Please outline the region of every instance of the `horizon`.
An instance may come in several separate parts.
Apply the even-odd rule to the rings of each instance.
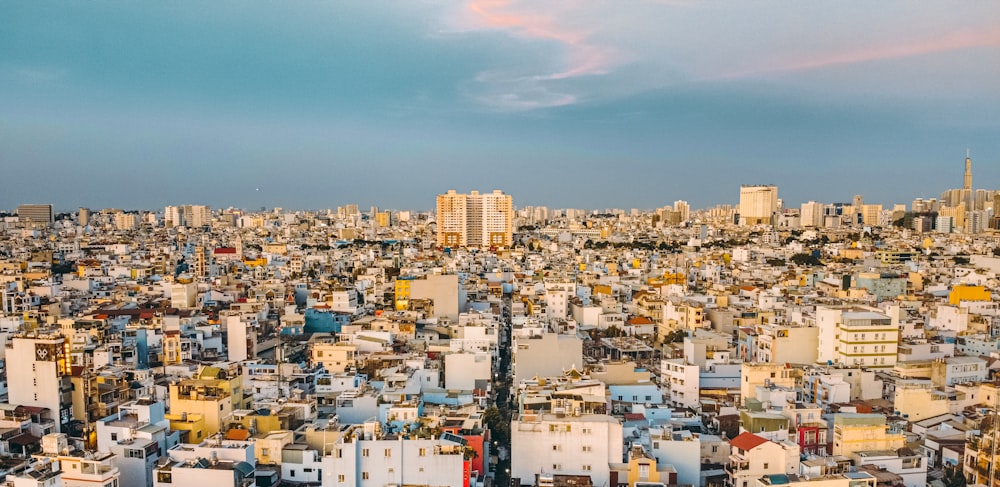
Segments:
[[[432,0],[389,6],[376,4],[199,2],[192,0],[151,4],[40,1],[0,3],[0,46],[0,157],[6,182],[0,208],[46,199],[58,208],[103,207],[154,208],[191,201],[214,207],[322,208],[350,203],[401,208],[433,207],[433,196],[448,189],[502,189],[519,201],[555,208],[656,208],[683,199],[696,209],[734,202],[741,184],[772,182],[785,202],[848,201],[855,193],[888,206],[962,187],[965,151],[972,149],[974,188],[1000,188],[1000,29],[1000,3],[928,1],[915,10],[901,0],[812,4],[790,1],[641,0],[625,3],[530,2],[514,0]]]

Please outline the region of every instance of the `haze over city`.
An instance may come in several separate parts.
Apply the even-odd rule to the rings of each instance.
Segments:
[[[245,207],[326,208],[348,203],[428,210],[433,195],[449,189],[503,188],[520,206],[654,208],[682,198],[697,207],[736,202],[739,184],[777,184],[785,202],[848,201],[855,193],[880,204],[903,203],[960,186],[966,149],[971,149],[977,188],[1000,188],[1000,2],[738,2],[706,1],[591,2],[427,1],[386,4],[378,2],[2,2],[0,15],[0,165],[4,180],[0,209],[26,202],[47,202],[64,211],[79,207],[156,208],[179,202]]]

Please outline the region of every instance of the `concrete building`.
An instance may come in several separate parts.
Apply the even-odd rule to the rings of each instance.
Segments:
[[[11,404],[41,408],[38,414],[43,419],[39,433],[43,434],[64,432],[72,416],[71,367],[70,359],[67,355],[69,348],[65,337],[60,334],[23,334],[12,337],[6,352],[8,399]]]
[[[38,224],[51,225],[54,221],[53,205],[49,204],[22,204],[17,207],[17,215],[20,220],[27,221]]]
[[[463,479],[465,466],[465,447],[460,436],[446,434],[439,438],[383,438],[373,422],[348,429],[331,448],[329,454],[322,457],[323,474],[321,486],[326,487],[380,487],[388,485],[468,485]]]
[[[773,224],[778,207],[778,187],[773,185],[743,185],[740,189],[739,214],[739,224],[744,225]]]
[[[492,356],[488,353],[452,353],[445,356],[444,360],[445,364],[445,388],[451,390],[465,390],[486,389],[492,381]]]
[[[437,196],[437,245],[441,247],[509,247],[512,242],[514,213],[511,196],[498,190],[485,194],[473,191],[468,194],[459,194],[454,190],[450,190],[446,193]]]
[[[527,338],[515,338],[512,349],[513,353],[513,372],[514,384],[518,384],[522,381],[534,377],[552,377],[561,376],[565,370],[575,367],[582,367],[584,363],[582,349],[582,341],[575,336],[548,333]]]
[[[881,414],[839,413],[834,415],[834,424],[832,454],[848,456],[856,452],[875,450],[897,450],[905,445],[906,438],[903,429],[895,425],[887,424],[886,417]]]
[[[798,445],[788,442],[777,443],[745,431],[730,441],[731,449],[730,459],[725,469],[728,475],[729,485],[733,487],[751,487],[757,479],[769,475],[792,474],[797,473],[799,466],[799,450]]]
[[[512,459],[511,478],[532,479],[539,473],[590,475],[594,485],[607,485],[610,481],[611,465],[623,462],[622,424],[611,416],[586,414],[578,416],[526,413],[511,421],[511,437]]]
[[[900,331],[898,325],[892,325],[892,319],[886,315],[867,308],[853,307],[834,307],[818,306],[816,312],[816,320],[819,332],[817,361],[856,366],[890,368],[895,365],[898,352],[897,348]]]

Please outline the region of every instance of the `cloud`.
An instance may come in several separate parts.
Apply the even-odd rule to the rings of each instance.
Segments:
[[[843,65],[898,59],[971,48],[1000,46],[1000,30],[978,32],[972,31],[960,31],[929,39],[921,39],[908,42],[868,46],[836,52],[821,53],[807,59],[787,59],[764,66],[709,76],[704,79],[733,79],[757,77],[769,74],[812,70]]]
[[[522,40],[554,43],[561,54],[544,66],[505,66],[478,73],[473,82],[463,87],[470,97],[492,108],[502,110],[523,110],[568,105],[580,101],[580,96],[569,89],[564,82],[583,77],[604,75],[629,58],[613,47],[595,42],[592,36],[592,27],[574,26],[568,21],[576,5],[571,2],[521,2],[514,0],[470,0],[454,13],[450,28],[456,32],[498,31]]]

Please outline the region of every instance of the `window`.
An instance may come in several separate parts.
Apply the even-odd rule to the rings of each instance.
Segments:
[[[111,433],[111,440],[113,441],[117,441],[118,439],[118,434],[116,433]]]
[[[426,448],[420,448],[419,451],[419,456],[424,457],[422,456],[426,456]]]
[[[592,447],[589,445],[585,445],[582,447],[582,451],[585,452],[590,452],[592,451]]]
[[[344,483],[345,481],[345,475],[343,474],[338,474],[338,483]]]
[[[561,469],[561,465],[559,464],[553,464],[552,467],[553,470],[556,471],[560,470]]]
[[[369,480],[369,474],[366,470],[365,472],[362,472],[362,479],[365,480]]]
[[[369,450],[368,448],[364,448],[363,450],[362,448],[362,456],[364,457],[368,457],[369,455]]]
[[[591,466],[589,465],[583,465],[582,468],[583,471],[591,471]]]
[[[561,450],[561,446],[557,444],[553,444],[555,445],[552,445],[552,450],[555,451],[559,451]]]
[[[342,453],[343,453],[341,448],[337,448],[335,454],[335,458],[342,458]]]
[[[125,458],[140,458],[140,459],[145,457],[143,449],[137,449],[127,448],[124,453]]]
[[[392,450],[390,449],[385,449],[384,452],[384,457],[388,458],[391,457]]]
[[[765,462],[763,465],[763,467],[765,470],[769,468],[769,464]]]
[[[293,469],[290,469],[290,477],[295,477],[296,473],[297,472]]]

